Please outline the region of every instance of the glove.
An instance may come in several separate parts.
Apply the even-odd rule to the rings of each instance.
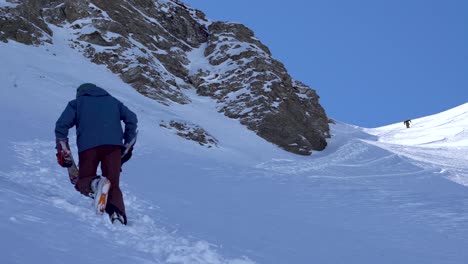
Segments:
[[[56,138],[56,147],[57,151],[56,155],[58,164],[63,167],[68,168],[72,166],[73,164],[73,160],[72,160],[70,148],[68,142],[68,138],[60,139]]]
[[[121,149],[121,164],[122,166],[125,162],[129,161],[132,156],[133,148],[136,142],[136,134],[135,137],[131,140],[125,142]],[[138,131],[137,132],[138,134]]]
[[[126,154],[125,152],[127,149],[124,145],[121,149],[122,154],[121,158],[121,162],[122,166],[123,164],[131,159],[133,150],[133,146],[131,146],[128,150]]]

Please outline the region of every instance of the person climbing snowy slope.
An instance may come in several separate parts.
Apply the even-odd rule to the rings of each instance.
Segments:
[[[412,122],[411,119],[408,119],[403,122],[406,127],[406,128],[410,128]]]
[[[79,176],[74,188],[84,195],[95,199],[98,213],[107,212],[112,222],[118,221],[123,224],[127,225],[127,218],[122,194],[119,183],[122,162],[126,161],[132,156],[133,145],[123,158],[121,155],[124,150],[124,144],[131,142],[137,135],[137,115],[103,89],[91,83],[84,83],[77,88],[76,99],[70,101],[56,123],[55,129],[57,156],[58,163],[63,167],[70,167],[71,165],[66,155],[69,153],[68,136],[69,129],[76,125],[77,144],[79,155]],[[97,168],[100,162],[103,176],[97,176]],[[126,125],[123,132],[121,121]]]

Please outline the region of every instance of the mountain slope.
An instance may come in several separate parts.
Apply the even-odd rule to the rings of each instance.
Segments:
[[[266,46],[257,39],[251,30],[240,24],[225,22],[215,22],[208,20],[202,12],[191,8],[177,0],[116,0],[112,1],[92,0],[55,0],[51,1],[9,0],[0,3],[0,42],[16,41],[28,45],[66,45],[78,51],[92,62],[106,67],[142,94],[166,105],[192,103],[184,92],[195,89],[198,95],[211,97],[217,102],[215,111],[223,112],[228,117],[238,119],[241,123],[264,139],[296,154],[309,155],[315,150],[323,150],[326,146],[326,140],[329,136],[328,117],[319,102],[319,97],[316,92],[304,84],[291,78],[283,64],[275,59]],[[59,42],[55,39],[56,34],[67,37]],[[179,128],[184,125],[175,123],[171,128]],[[202,129],[197,123],[193,125]]]
[[[468,187],[468,165],[465,158],[468,157],[468,103],[465,104],[441,113],[430,116],[412,120],[412,127],[409,129],[404,128],[403,124],[395,124],[374,129],[366,129],[365,131],[378,137],[378,141],[376,145],[396,153],[441,169],[441,171],[449,173],[449,178]]]
[[[328,149],[309,157],[297,156],[263,140],[234,120],[214,111],[218,102],[208,97],[199,97],[194,90],[183,91],[192,104],[166,106],[141,95],[103,66],[94,65],[67,44],[68,31],[54,30],[54,45],[34,47],[12,42],[0,44],[1,71],[0,108],[1,115],[0,154],[0,220],[2,261],[6,263],[34,263],[38,261],[50,263],[163,263],[407,263],[464,263],[468,257],[465,247],[468,236],[468,194],[465,187],[448,180],[456,175],[467,178],[468,172],[464,164],[439,164],[440,158],[432,154],[434,149],[443,149],[446,156],[456,159],[466,153],[465,136],[441,131],[452,131],[451,124],[466,124],[465,110],[444,113],[427,119],[428,123],[415,119],[413,128],[406,130],[401,124],[370,130],[344,124],[333,125]],[[86,81],[97,83],[119,99],[139,115],[140,135],[133,158],[123,169],[122,184],[131,226],[121,228],[110,225],[105,217],[96,217],[91,209],[91,201],[77,193],[69,183],[64,169],[56,166],[53,129],[56,120],[68,101],[74,97],[77,86]],[[217,146],[209,148],[178,136],[173,131],[159,126],[171,120],[199,124],[218,141]],[[424,124],[427,130],[437,127],[446,140],[427,145],[412,146],[398,134],[423,133],[417,127]],[[428,136],[419,136],[420,142],[431,142],[435,131]],[[416,148],[418,156],[411,152],[398,153]]]

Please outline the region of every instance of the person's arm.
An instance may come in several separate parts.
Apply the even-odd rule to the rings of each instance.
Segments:
[[[68,137],[69,129],[76,125],[76,101],[74,100],[69,102],[67,106],[59,118],[56,123],[55,130],[55,135],[57,139],[67,139]]]
[[[70,101],[64,111],[63,111],[56,123],[55,129],[57,157],[57,162],[63,167],[71,167],[73,163],[70,157],[68,139],[68,134],[70,128],[76,125],[76,101]]]
[[[138,120],[136,114],[129,109],[122,103],[120,103],[120,116],[121,120],[125,123],[124,138],[124,143],[127,143],[133,139],[136,135],[137,126]]]

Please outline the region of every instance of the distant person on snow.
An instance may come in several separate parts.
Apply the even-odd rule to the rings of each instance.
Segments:
[[[57,160],[62,167],[69,167],[60,156],[63,152],[60,141],[66,141],[68,147],[68,133],[70,128],[76,125],[77,144],[79,155],[79,178],[75,186],[76,190],[88,197],[95,198],[98,193],[105,192],[107,200],[105,210],[113,223],[117,220],[126,225],[127,219],[122,193],[119,184],[121,165],[131,157],[131,148],[126,157],[121,157],[123,145],[133,139],[136,135],[137,124],[138,120],[135,114],[122,103],[103,89],[93,84],[85,83],[78,87],[75,100],[70,101],[56,123],[55,132],[57,147]],[[99,163],[100,163],[103,176],[96,176]],[[121,121],[125,122],[125,129],[123,132]],[[110,187],[106,193],[103,188],[108,188]]]
[[[403,122],[405,124],[406,128],[410,128],[411,120],[412,119],[408,119]]]

